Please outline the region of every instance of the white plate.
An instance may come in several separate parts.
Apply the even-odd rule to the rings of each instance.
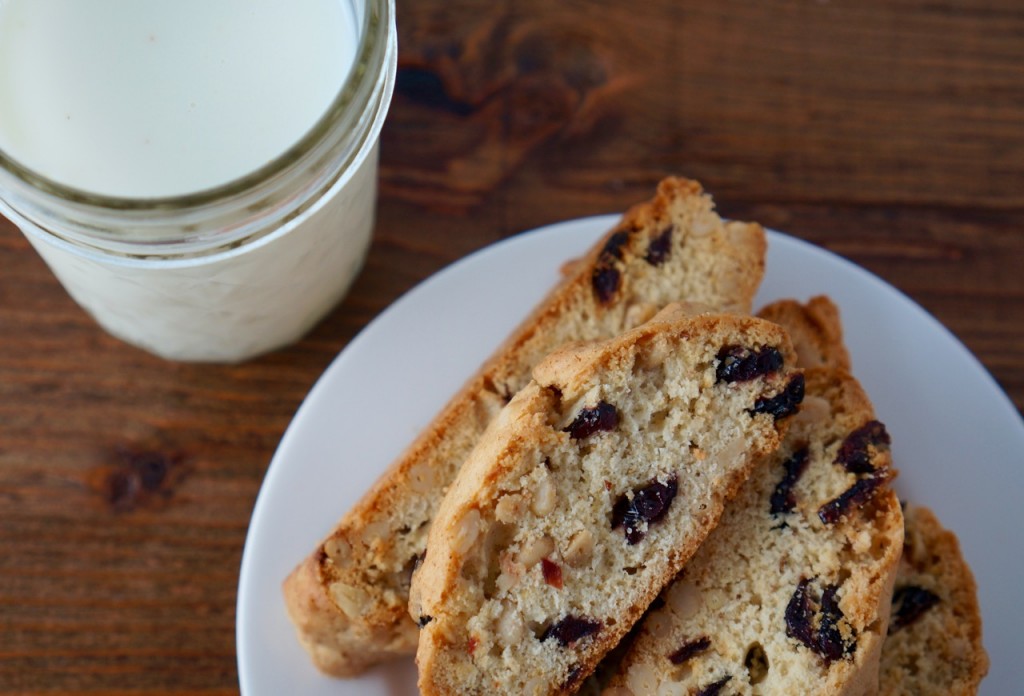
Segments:
[[[561,262],[579,255],[618,220],[613,215],[565,222],[513,237],[459,261],[418,286],[381,314],[347,346],[315,385],[282,440],[257,499],[242,560],[237,610],[238,667],[242,692],[248,696],[291,694],[362,696],[415,693],[415,671],[411,660],[385,666],[358,680],[334,680],[318,674],[299,645],[284,611],[280,583],[558,278]],[[982,694],[1013,694],[1024,681],[1024,660],[1019,659],[1024,603],[1018,584],[1024,579],[1024,506],[1024,426],[1015,408],[977,360],[940,324],[912,301],[873,275],[831,253],[779,233],[770,233],[767,272],[756,306],[778,298],[828,293],[841,309],[854,368],[891,433],[901,496],[932,507],[945,524],[957,532],[978,582],[992,669],[982,688]]]

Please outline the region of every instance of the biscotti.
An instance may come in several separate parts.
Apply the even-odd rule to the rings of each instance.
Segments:
[[[286,605],[301,640],[321,670],[338,675],[353,675],[375,662],[416,650],[417,630],[406,612],[410,574],[424,551],[428,526],[448,485],[493,416],[529,381],[530,371],[542,357],[565,342],[609,337],[644,321],[669,302],[687,299],[720,308],[747,311],[763,274],[765,237],[759,225],[720,220],[709,198],[695,182],[672,178],[662,181],[653,200],[635,207],[581,260],[570,267],[562,281],[451,401],[389,470],[285,582]]]
[[[779,300],[759,309],[758,316],[778,324],[787,330],[797,353],[799,366],[806,368],[821,367],[833,367],[851,372],[851,360],[843,338],[843,332],[838,307],[826,295],[811,297],[804,305],[792,299]]]
[[[645,694],[876,694],[878,665],[903,533],[899,502],[886,484],[891,475],[888,438],[859,385],[845,371],[817,368],[806,371],[806,404],[791,426],[783,447],[752,475],[698,553],[661,597],[664,603],[647,617],[605,693],[611,696],[641,696]]]
[[[973,576],[961,554],[955,534],[943,528],[931,509],[912,504],[904,506],[905,533],[903,551],[897,571],[892,614],[881,657],[879,691],[884,696],[967,696],[975,694],[988,668],[988,658],[981,641],[981,618]],[[798,354],[798,364],[803,367],[829,365],[850,369],[850,360],[842,338],[842,330],[836,306],[827,297],[814,297],[804,305],[791,300],[781,300],[763,308],[758,314],[787,328]]]
[[[904,509],[906,528],[904,550],[896,580],[892,616],[882,653],[879,693],[883,696],[970,696],[977,693],[979,685],[988,670],[989,662],[981,640],[982,626],[974,579],[960,552],[956,537],[944,528],[928,508],[907,504]]]
[[[754,462],[778,447],[784,427],[802,397],[803,382],[788,338],[779,326],[748,316],[697,312],[673,304],[645,324],[609,341],[564,347],[544,360],[533,372],[534,379],[512,399],[478,443],[443,500],[430,531],[425,560],[414,575],[410,611],[422,627],[417,655],[422,694],[547,694],[572,692],[620,639],[715,526],[726,502],[749,474]]]

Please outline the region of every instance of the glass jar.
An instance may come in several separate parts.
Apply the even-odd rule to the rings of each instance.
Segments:
[[[359,34],[355,61],[330,108],[295,145],[256,171],[222,185],[196,193],[162,198],[117,198],[68,187],[38,174],[0,150],[0,211],[20,228],[73,298],[111,334],[158,355],[175,360],[237,362],[298,340],[341,299],[360,270],[371,238],[376,206],[378,138],[393,92],[397,58],[394,0],[351,0]]]

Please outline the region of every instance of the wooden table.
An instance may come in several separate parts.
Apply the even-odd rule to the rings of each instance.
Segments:
[[[475,249],[540,224],[618,210],[649,196],[660,177],[673,172],[702,180],[726,216],[759,221],[830,249],[873,271],[915,299],[960,337],[1022,408],[1024,404],[1024,8],[1018,3],[822,0],[690,2],[399,0],[400,70],[396,94],[383,138],[379,224],[368,263],[347,300],[297,346],[236,366],[173,364],[154,358],[107,336],[71,301],[12,224],[0,222],[0,692],[212,694],[237,691],[233,624],[238,568],[251,508],[275,446],[307,391],[328,363],[367,322],[420,280]]]

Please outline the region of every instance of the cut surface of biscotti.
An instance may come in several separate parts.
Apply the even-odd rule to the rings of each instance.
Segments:
[[[849,383],[851,379],[843,373],[850,368],[849,355],[844,345],[838,307],[826,296],[817,296],[803,304],[791,299],[777,301],[763,308],[757,315],[782,325],[786,329],[797,352],[798,367],[827,368],[818,371],[809,387],[798,423],[804,423],[789,433],[784,448],[792,448],[793,440],[800,439],[808,420],[825,418],[832,408],[818,391],[825,376],[832,374]],[[674,678],[683,672],[672,662],[655,659],[645,663],[632,654],[629,659],[640,662],[631,676],[635,689],[648,688],[652,683],[664,693],[774,693],[766,687],[752,688],[722,674],[716,679],[709,677],[704,686],[693,686],[692,681],[679,683]],[[720,528],[712,534],[693,562],[698,567],[737,564],[753,575],[761,573],[762,564],[770,564],[756,553],[749,557],[736,558],[737,552],[714,550],[731,544],[737,545],[748,532],[738,526],[742,512],[727,509]],[[778,462],[780,454],[773,456],[775,467],[757,469],[731,507],[771,507],[783,502],[789,494],[787,486],[796,482],[796,470],[788,483],[779,479]],[[588,683],[589,693],[599,693],[614,677],[616,686],[608,693],[631,693],[623,662],[627,646],[622,646],[616,659],[602,666],[602,678]],[[846,669],[847,676],[835,681],[846,684],[847,694],[858,679],[869,684],[877,673],[877,635],[870,640],[875,662],[867,658],[868,669]],[[687,585],[671,586],[665,593],[678,604],[686,602],[695,603],[696,594]],[[658,611],[652,608],[652,619],[658,628],[664,628],[672,615],[672,607]],[[690,647],[694,657],[704,651],[706,641],[699,639]],[[676,660],[685,663],[686,652],[677,646],[670,649]],[[746,543],[757,546],[757,524]],[[648,634],[648,653],[657,642]],[[893,529],[891,521],[882,531],[887,534]],[[646,621],[638,630],[651,632]],[[777,555],[786,556],[786,549],[776,548]],[[751,518],[764,524],[764,519],[755,515]],[[892,574],[892,559],[890,554],[888,573]],[[860,388],[851,382],[851,389],[859,393]],[[759,650],[754,650],[751,659],[759,656]],[[757,621],[764,623],[764,616],[759,616]],[[755,665],[743,665],[748,670]]]
[[[888,436],[858,384],[847,372],[826,367],[806,370],[806,395],[800,414],[792,421],[783,446],[756,470],[727,508],[719,524],[647,616],[604,694],[611,696],[724,694],[873,694],[877,692],[879,655],[885,635],[891,594],[903,538],[903,525],[899,502],[887,484],[891,474]]]
[[[729,310],[748,311],[763,274],[765,235],[757,224],[723,221],[714,211],[711,200],[696,182],[671,177],[660,184],[655,199],[635,207],[582,259],[572,264],[559,284],[456,395],[386,473],[284,583],[286,605],[300,639],[322,671],[350,676],[381,660],[416,651],[417,630],[407,613],[410,573],[425,549],[427,529],[447,486],[490,421],[507,400],[529,382],[530,371],[542,357],[566,342],[610,337],[644,321],[669,302],[687,300]]]
[[[888,634],[883,647],[880,671],[880,693],[884,696],[969,696],[977,693],[981,681],[987,673],[989,662],[982,643],[982,625],[974,578],[962,556],[955,535],[942,527],[932,511],[922,506],[908,505],[904,508],[906,530],[903,555],[898,569]]]
[[[534,370],[534,380],[512,399],[474,449],[444,499],[430,531],[426,557],[413,578],[410,612],[422,627],[417,655],[422,694],[550,694],[574,691],[602,657],[620,639],[717,522],[726,501],[741,484],[756,461],[779,445],[782,431],[802,396],[803,375],[793,367],[795,358],[787,336],[777,325],[748,316],[696,313],[673,304],[645,324],[609,341],[565,347],[551,355]]]

